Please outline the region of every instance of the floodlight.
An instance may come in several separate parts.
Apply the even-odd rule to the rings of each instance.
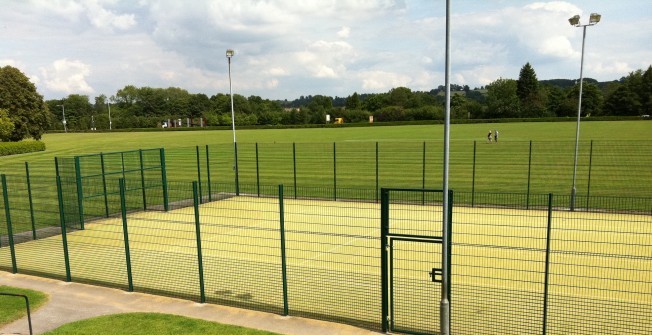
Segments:
[[[233,49],[227,49],[226,52],[226,57],[229,58],[233,57],[235,53]]]
[[[600,21],[601,17],[601,15],[597,13],[591,13],[590,16],[589,24],[593,25],[596,24]]]
[[[569,19],[569,23],[574,26],[578,26],[580,23],[580,17],[579,15],[575,15]]]

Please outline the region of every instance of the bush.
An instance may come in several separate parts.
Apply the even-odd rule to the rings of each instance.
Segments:
[[[42,141],[28,140],[29,141],[13,142],[0,142],[0,156],[5,156],[19,154],[41,151],[45,151],[45,145]]]

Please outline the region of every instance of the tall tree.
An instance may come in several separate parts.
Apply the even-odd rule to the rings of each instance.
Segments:
[[[8,112],[8,117],[14,125],[14,129],[5,140],[18,141],[30,136],[38,141],[49,125],[49,113],[42,96],[37,92],[34,84],[18,69],[10,66],[0,67],[0,108],[5,108]]]
[[[487,109],[484,117],[489,118],[511,118],[519,116],[519,102],[517,92],[517,84],[515,80],[509,79],[503,79],[501,78],[487,85]]]
[[[546,90],[540,91],[539,88],[539,83],[535,72],[529,62],[521,68],[518,81],[517,82],[517,94],[520,104],[521,117],[540,117],[552,114],[546,112]]]

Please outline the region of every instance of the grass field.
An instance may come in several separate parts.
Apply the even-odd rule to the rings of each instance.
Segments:
[[[25,300],[21,297],[11,296],[4,296],[0,295],[0,327],[10,323],[27,315]],[[0,285],[0,293],[5,293],[25,295],[28,297],[30,306],[30,314],[35,311],[48,301],[48,297],[47,295],[37,291]],[[27,320],[25,323],[27,329]]]
[[[614,333],[630,333],[633,322],[641,329],[651,329],[652,285],[648,277],[652,270],[651,220],[649,216],[623,214],[555,212],[551,235],[550,303],[550,326],[562,333],[584,334],[576,325],[585,324]],[[543,294],[547,211],[456,207],[453,214],[453,324],[458,334],[502,333],[526,334],[539,332]],[[289,306],[293,314],[321,315],[373,325],[380,319],[380,209],[379,204],[285,199],[285,231]],[[283,302],[278,204],[276,199],[240,196],[201,205],[200,211],[206,301],[281,313]],[[139,290],[199,300],[199,287],[194,214],[191,207],[167,212],[141,212],[128,215],[128,226],[134,289]],[[397,327],[432,332],[436,330],[437,309],[434,285],[427,274],[441,256],[434,244],[398,242],[393,247],[392,279],[394,316]],[[90,222],[85,230],[67,234],[72,280],[127,288],[127,278],[122,222],[118,217]],[[65,275],[61,235],[16,245],[17,263],[21,271]],[[397,204],[390,208],[390,227],[397,233],[438,234],[441,207]],[[0,250],[0,266],[9,268],[7,247]]]

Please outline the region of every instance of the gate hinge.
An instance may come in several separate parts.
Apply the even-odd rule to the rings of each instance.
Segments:
[[[387,244],[385,246],[386,251],[390,251],[391,247],[391,245]]]
[[[441,283],[443,282],[443,269],[437,268],[432,268],[432,272],[429,272],[430,277],[432,278],[432,282],[436,282]]]

